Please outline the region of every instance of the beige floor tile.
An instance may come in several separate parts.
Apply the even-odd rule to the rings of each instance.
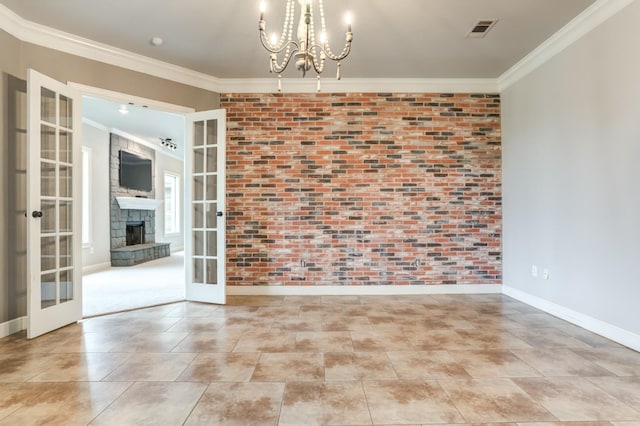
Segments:
[[[129,387],[131,383],[70,382],[68,383],[37,383],[21,384],[18,388],[14,387],[7,390],[4,386],[0,387],[0,395],[10,394],[9,400],[0,398],[0,409],[0,413],[7,404],[11,405],[15,398],[23,399],[19,404],[12,404],[17,408],[0,421],[0,425],[14,426],[39,425],[86,425]]]
[[[532,346],[522,339],[514,335],[512,332],[500,329],[499,330],[484,328],[486,329],[472,329],[456,330],[456,333],[461,337],[461,341],[465,344],[467,348],[482,350],[497,350],[520,349],[531,348]]]
[[[240,339],[234,349],[235,352],[267,352],[276,353],[295,352],[295,333],[279,332],[274,332],[272,333],[245,333]]]
[[[296,351],[301,352],[346,352],[353,351],[353,347],[350,332],[346,331],[321,331],[317,332],[300,332],[296,333]]]
[[[603,390],[636,410],[640,410],[640,377],[592,377],[587,379]]]
[[[275,319],[272,324],[271,329],[272,332],[292,332],[315,331],[321,331],[322,325],[320,322],[310,319],[302,319],[295,316],[293,317],[288,317]]]
[[[280,419],[279,426],[288,426],[343,425],[370,425],[371,421],[362,383],[358,382],[337,382],[333,383],[315,382],[293,382],[287,383]]]
[[[611,422],[601,421],[574,421],[566,422],[559,421],[555,422],[533,422],[529,423],[525,422],[520,422],[515,425],[519,426],[612,426]]]
[[[459,380],[440,380],[439,382],[464,418],[469,423],[514,422],[527,422],[554,421],[558,419],[530,397],[510,379],[493,378],[489,379]]]
[[[189,334],[172,349],[172,352],[200,353],[215,352],[232,352],[243,334],[239,332],[233,333],[228,333],[221,330],[211,332],[194,332]]]
[[[80,381],[99,381],[119,367],[131,357],[131,354],[117,353],[72,353],[70,354],[58,354],[47,360],[45,369],[40,373],[29,380],[36,382],[57,382]]]
[[[165,332],[161,333],[139,333],[132,336],[128,339],[112,347],[110,351],[123,353],[140,352],[155,353],[170,352],[189,334],[185,332]]]
[[[471,349],[475,348],[471,345],[458,334],[454,331],[441,329],[436,330],[429,330],[418,333],[408,333],[407,337],[412,347],[416,350],[422,351],[445,350],[452,350]],[[388,349],[392,351],[396,349]]]
[[[357,352],[366,352],[370,351],[375,352],[398,351],[412,350],[413,349],[405,336],[398,331],[392,332],[367,332],[353,331],[351,334],[354,350]]]
[[[199,383],[135,383],[119,398],[95,419],[92,425],[139,425],[143,424],[150,425],[180,425],[185,421],[206,389],[206,385]]]
[[[278,318],[291,317],[298,317],[300,310],[300,306],[296,305],[282,305],[278,306],[262,306],[255,312],[254,316],[263,320],[271,321]]]
[[[143,353],[139,354],[134,354],[123,364],[102,380],[109,381],[174,381],[189,365],[195,358],[197,354],[163,353]]]
[[[260,355],[259,353],[200,353],[178,378],[176,381],[219,382],[244,382],[249,381],[253,373]]]
[[[197,317],[189,317],[185,318],[182,318],[166,331],[173,332],[215,332],[224,326],[225,322],[225,318]]]
[[[474,378],[518,377],[533,377],[540,376],[539,372],[521,360],[510,351],[498,350],[484,350],[482,351],[450,351],[451,356]]]
[[[41,354],[29,352],[23,353],[10,353],[0,354],[0,383],[19,382],[24,382],[34,377],[44,371],[51,360],[57,359],[57,354]]]
[[[311,318],[315,318],[319,320],[324,319],[330,319],[335,316],[343,315],[344,311],[343,305],[337,304],[332,305],[326,304],[304,304],[300,306],[299,317],[308,319]]]
[[[544,349],[515,349],[511,350],[516,356],[534,368],[545,376],[551,377],[556,376],[609,376],[613,374],[609,371],[591,362],[569,349],[559,348],[552,349],[546,348]]]
[[[328,353],[324,354],[325,380],[330,381],[375,380],[391,380],[398,378],[385,352],[370,352],[352,353],[348,352],[346,353]]]
[[[566,348],[587,349],[591,348],[591,346],[582,341],[575,338],[555,328],[538,328],[534,329],[512,329],[510,332],[533,347],[540,348]]]
[[[171,403],[157,409],[156,400],[144,402],[145,384],[190,385],[209,387],[208,402],[195,408],[189,421],[195,424],[297,424],[372,424],[369,411],[390,424],[419,425],[410,414],[419,412],[445,424],[500,422],[500,426],[514,426],[508,422],[545,423],[555,426],[605,426],[609,420],[620,426],[640,426],[633,409],[640,404],[640,354],[502,295],[409,295],[405,296],[341,296],[231,297],[225,306],[185,302],[87,319],[28,341],[24,332],[0,340],[0,424],[86,424],[110,405],[99,421],[111,423],[107,415],[138,423],[145,417],[162,424],[175,418],[161,414]],[[450,421],[438,417],[447,407],[438,394],[436,382],[464,418]],[[386,384],[371,392],[380,402],[366,404],[363,382]],[[178,403],[176,414],[177,424],[184,422],[188,404]],[[176,392],[178,402],[187,394],[176,387],[166,393]],[[131,392],[117,399],[133,382],[138,382]],[[405,408],[399,401],[417,395]],[[595,417],[594,410],[601,421],[586,421],[584,417]],[[134,404],[124,397],[138,393]],[[287,402],[280,413],[286,387]],[[427,401],[423,411],[415,408]],[[399,407],[391,414],[389,407]]]
[[[363,383],[372,419],[374,424],[398,424],[415,423],[420,424],[464,422],[464,419],[439,384],[435,381],[365,381]]]
[[[446,351],[407,351],[403,352],[390,352],[387,354],[395,371],[400,379],[408,380],[425,379],[456,378],[469,378],[471,377],[463,367]]]
[[[186,426],[205,425],[248,426],[266,426],[278,424],[278,418],[285,388],[283,383],[211,383],[185,424]]]
[[[619,376],[640,376],[640,353],[626,348],[599,348],[595,349],[575,350],[579,355],[608,370]]]
[[[324,380],[323,357],[322,353],[263,353],[260,358],[257,364],[251,380],[255,382],[265,382],[306,381],[313,381]]]
[[[608,394],[584,378],[574,377],[567,378],[540,378],[514,379],[515,383],[531,397],[542,405],[559,419],[564,421],[573,420],[583,421],[596,420],[640,420],[640,412],[633,409]]]
[[[336,316],[329,319],[322,320],[321,324],[322,328],[322,331],[369,331],[371,328],[371,324],[367,316],[346,316],[342,315],[340,316]]]

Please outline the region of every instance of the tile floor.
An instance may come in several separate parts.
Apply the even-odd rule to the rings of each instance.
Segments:
[[[501,295],[439,295],[435,296],[361,297],[230,297],[228,306],[218,306],[185,302],[93,318],[30,341],[18,334],[0,340],[0,425],[144,425],[412,425],[486,423],[546,425],[573,422],[590,425],[640,426],[640,354]]]

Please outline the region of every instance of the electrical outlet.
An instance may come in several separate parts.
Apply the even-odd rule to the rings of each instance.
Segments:
[[[549,280],[549,275],[550,277],[549,270],[545,268],[543,271],[543,279],[545,280]]]
[[[538,275],[538,269],[536,265],[532,265],[531,270],[531,276],[533,277],[537,277]]]

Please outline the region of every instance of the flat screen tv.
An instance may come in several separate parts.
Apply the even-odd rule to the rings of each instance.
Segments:
[[[135,154],[122,150],[119,153],[120,161],[119,178],[120,186],[125,188],[148,192],[152,191],[152,160],[144,158]]]

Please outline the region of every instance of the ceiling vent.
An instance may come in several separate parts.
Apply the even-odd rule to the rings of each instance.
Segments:
[[[467,33],[465,37],[468,38],[483,38],[491,30],[498,20],[496,19],[492,19],[488,20],[478,20],[471,28]]]

